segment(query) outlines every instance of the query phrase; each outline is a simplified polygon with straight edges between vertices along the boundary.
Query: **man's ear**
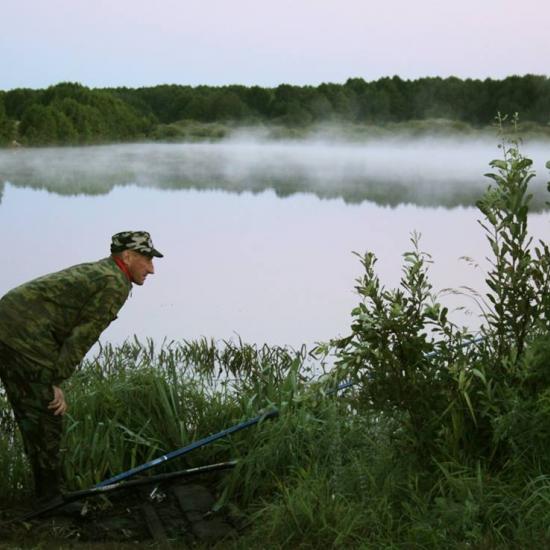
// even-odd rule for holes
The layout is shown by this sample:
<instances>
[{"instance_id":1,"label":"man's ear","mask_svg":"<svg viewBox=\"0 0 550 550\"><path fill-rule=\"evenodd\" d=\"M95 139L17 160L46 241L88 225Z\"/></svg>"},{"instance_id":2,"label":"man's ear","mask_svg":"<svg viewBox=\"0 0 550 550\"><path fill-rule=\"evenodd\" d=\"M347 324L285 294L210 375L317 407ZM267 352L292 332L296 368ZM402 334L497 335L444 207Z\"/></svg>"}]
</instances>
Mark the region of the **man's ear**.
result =
<instances>
[{"instance_id":1,"label":"man's ear","mask_svg":"<svg viewBox=\"0 0 550 550\"><path fill-rule=\"evenodd\" d=\"M120 256L123 262L127 265L129 265L131 261L131 255L130 251L126 249L120 253Z\"/></svg>"}]
</instances>

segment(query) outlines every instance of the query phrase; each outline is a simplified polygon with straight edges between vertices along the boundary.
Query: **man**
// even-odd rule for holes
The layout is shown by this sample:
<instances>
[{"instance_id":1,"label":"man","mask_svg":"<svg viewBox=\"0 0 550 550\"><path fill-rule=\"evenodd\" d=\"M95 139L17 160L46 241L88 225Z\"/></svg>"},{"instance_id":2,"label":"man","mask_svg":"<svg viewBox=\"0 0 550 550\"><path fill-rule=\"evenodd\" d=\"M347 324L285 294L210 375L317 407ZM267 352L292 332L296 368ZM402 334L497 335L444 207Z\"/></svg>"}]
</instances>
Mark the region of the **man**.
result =
<instances>
[{"instance_id":1,"label":"man","mask_svg":"<svg viewBox=\"0 0 550 550\"><path fill-rule=\"evenodd\" d=\"M35 492L41 504L61 495L62 480L60 454L60 443L62 432L62 417L69 407L60 384L70 376L102 332L115 318L128 297L133 284L142 285L148 275L154 273L153 257L164 257L153 246L149 233L142 231L125 231L112 236L111 256L95 262L77 265L33 280L10 291L0 301L0 377L13 410L33 472Z\"/></svg>"}]
</instances>

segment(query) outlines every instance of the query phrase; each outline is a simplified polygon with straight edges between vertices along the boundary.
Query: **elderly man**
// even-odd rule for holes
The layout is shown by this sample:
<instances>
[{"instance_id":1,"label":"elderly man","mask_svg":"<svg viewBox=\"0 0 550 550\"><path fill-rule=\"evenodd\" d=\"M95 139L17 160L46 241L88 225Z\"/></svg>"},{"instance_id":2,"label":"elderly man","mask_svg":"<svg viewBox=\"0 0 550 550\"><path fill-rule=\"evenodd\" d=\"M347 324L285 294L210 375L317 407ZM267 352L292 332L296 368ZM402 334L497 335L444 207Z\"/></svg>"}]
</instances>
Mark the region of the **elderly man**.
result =
<instances>
[{"instance_id":1,"label":"elderly man","mask_svg":"<svg viewBox=\"0 0 550 550\"><path fill-rule=\"evenodd\" d=\"M0 376L20 430L33 473L36 494L41 504L61 495L62 480L60 456L60 443L62 432L62 417L69 408L60 384L70 376L102 332L115 318L128 297L133 284L142 285L148 275L154 273L153 257L163 257L153 246L149 233L142 231L125 231L112 236L111 256L99 261L77 265L33 280L10 291L0 300Z\"/></svg>"}]
</instances>

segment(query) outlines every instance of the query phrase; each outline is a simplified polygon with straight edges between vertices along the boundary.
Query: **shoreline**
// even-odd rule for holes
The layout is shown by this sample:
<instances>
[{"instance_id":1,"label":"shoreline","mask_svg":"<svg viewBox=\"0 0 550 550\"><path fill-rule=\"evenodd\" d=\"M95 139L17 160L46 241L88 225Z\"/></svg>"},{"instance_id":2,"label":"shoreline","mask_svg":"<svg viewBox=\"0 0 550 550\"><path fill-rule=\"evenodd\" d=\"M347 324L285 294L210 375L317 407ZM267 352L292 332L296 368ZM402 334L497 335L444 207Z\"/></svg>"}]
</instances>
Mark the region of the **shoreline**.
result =
<instances>
[{"instance_id":1,"label":"shoreline","mask_svg":"<svg viewBox=\"0 0 550 550\"><path fill-rule=\"evenodd\" d=\"M499 130L495 125L475 126L457 120L443 119L428 119L378 124L345 122L336 120L302 126L289 126L274 124L200 122L189 120L157 125L151 134L124 140L101 140L83 143L77 140L70 142L47 143L27 145L15 139L9 144L0 146L0 150L88 147L103 145L178 143L217 143L222 141L243 139L269 142L290 141L299 142L309 140L329 141L340 143L361 143L378 140L402 138L411 139L437 138L444 139L492 139L498 142ZM525 142L537 140L550 142L550 124L544 125L531 122L518 123L517 129L505 132L508 137Z\"/></svg>"}]
</instances>

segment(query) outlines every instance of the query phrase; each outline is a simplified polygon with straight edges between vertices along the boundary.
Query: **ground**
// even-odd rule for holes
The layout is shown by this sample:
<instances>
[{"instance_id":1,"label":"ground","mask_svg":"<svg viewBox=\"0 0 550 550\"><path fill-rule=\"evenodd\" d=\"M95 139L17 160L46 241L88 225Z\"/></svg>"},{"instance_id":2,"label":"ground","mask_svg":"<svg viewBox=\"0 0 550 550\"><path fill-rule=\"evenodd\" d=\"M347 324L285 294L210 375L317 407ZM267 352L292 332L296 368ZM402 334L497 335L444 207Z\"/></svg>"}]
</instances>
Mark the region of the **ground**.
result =
<instances>
[{"instance_id":1,"label":"ground","mask_svg":"<svg viewBox=\"0 0 550 550\"><path fill-rule=\"evenodd\" d=\"M59 514L52 517L42 517L25 522L17 521L5 523L28 512L32 505L32 501L21 502L2 512L0 527L0 549L30 548L45 549L53 548L104 549L146 547L165 547L174 542L180 547L187 546L211 548L221 541L237 535L240 526L235 514L229 515L225 507L223 511L215 511L216 496L207 480L200 479L185 483L180 481L121 492L108 497L102 496L90 498L83 502L82 516L66 516Z\"/></svg>"}]
</instances>

